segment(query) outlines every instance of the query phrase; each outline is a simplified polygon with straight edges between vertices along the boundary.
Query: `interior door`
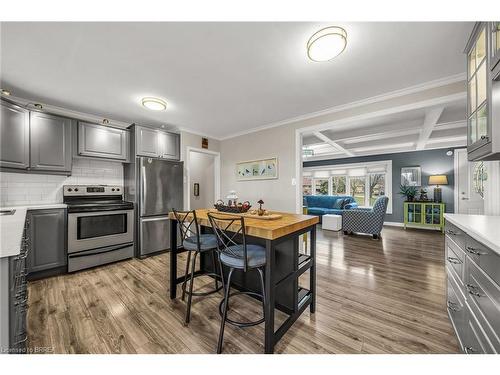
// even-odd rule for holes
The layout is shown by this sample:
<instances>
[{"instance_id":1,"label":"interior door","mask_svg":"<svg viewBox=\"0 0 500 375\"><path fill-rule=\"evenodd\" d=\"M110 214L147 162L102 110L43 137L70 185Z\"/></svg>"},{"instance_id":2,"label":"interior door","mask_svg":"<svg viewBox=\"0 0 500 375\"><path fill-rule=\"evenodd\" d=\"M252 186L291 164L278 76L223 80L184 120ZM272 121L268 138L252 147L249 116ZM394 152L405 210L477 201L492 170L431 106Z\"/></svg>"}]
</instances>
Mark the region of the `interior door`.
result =
<instances>
[{"instance_id":1,"label":"interior door","mask_svg":"<svg viewBox=\"0 0 500 375\"><path fill-rule=\"evenodd\" d=\"M469 162L467 158L467 149L455 149L456 166L455 177L458 183L457 187L458 189L456 193L458 193L457 207L455 208L455 212L461 214L484 214L484 200L480 193L476 191L474 184L474 169L477 163L475 162Z\"/></svg>"},{"instance_id":2,"label":"interior door","mask_svg":"<svg viewBox=\"0 0 500 375\"><path fill-rule=\"evenodd\" d=\"M179 209L183 208L183 162L172 162L164 160L142 157L140 162L141 192L141 216L150 216L165 215L174 208Z\"/></svg>"}]
</instances>

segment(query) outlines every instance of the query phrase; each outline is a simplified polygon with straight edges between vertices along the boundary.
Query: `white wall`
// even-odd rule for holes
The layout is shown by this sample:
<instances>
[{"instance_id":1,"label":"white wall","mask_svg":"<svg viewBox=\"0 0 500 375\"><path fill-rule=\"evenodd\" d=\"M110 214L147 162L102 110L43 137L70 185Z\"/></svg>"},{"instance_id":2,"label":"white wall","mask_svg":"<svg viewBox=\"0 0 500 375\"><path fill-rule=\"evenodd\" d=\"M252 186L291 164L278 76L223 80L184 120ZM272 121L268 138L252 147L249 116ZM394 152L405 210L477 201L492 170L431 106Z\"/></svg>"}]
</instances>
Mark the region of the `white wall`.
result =
<instances>
[{"instance_id":1,"label":"white wall","mask_svg":"<svg viewBox=\"0 0 500 375\"><path fill-rule=\"evenodd\" d=\"M485 184L484 200L485 214L488 215L500 215L500 163L498 160L493 162L485 162L487 170L488 177Z\"/></svg>"},{"instance_id":2,"label":"white wall","mask_svg":"<svg viewBox=\"0 0 500 375\"><path fill-rule=\"evenodd\" d=\"M15 173L0 172L0 206L4 206L36 204L62 203L62 186L70 184L101 184L118 185L123 186L123 165L117 162L83 159L74 158L73 165L72 175L68 177L66 176L39 174Z\"/></svg>"},{"instance_id":3,"label":"white wall","mask_svg":"<svg viewBox=\"0 0 500 375\"><path fill-rule=\"evenodd\" d=\"M288 124L223 140L220 145L221 155L221 195L226 197L228 190L236 190L241 201L248 200L253 204L261 197L265 202L265 207L274 210L296 212L295 188L292 184L292 180L295 176L295 164L296 154L295 133L297 129L331 123L369 114L377 114L391 108L409 106L417 102L425 103L426 101L451 95L464 93L466 87L465 82L458 82L443 86L429 89L342 110L308 119L295 121ZM279 180L265 180L237 182L235 173L236 163L240 161L266 158L269 157L279 157ZM300 184L299 180L295 182Z\"/></svg>"},{"instance_id":4,"label":"white wall","mask_svg":"<svg viewBox=\"0 0 500 375\"><path fill-rule=\"evenodd\" d=\"M215 157L212 155L196 152L191 152L189 159L190 181L190 209L198 209L212 207L214 203L215 189L214 161ZM195 183L198 183L200 187L199 192L199 196L194 196L194 191L193 187Z\"/></svg>"}]
</instances>

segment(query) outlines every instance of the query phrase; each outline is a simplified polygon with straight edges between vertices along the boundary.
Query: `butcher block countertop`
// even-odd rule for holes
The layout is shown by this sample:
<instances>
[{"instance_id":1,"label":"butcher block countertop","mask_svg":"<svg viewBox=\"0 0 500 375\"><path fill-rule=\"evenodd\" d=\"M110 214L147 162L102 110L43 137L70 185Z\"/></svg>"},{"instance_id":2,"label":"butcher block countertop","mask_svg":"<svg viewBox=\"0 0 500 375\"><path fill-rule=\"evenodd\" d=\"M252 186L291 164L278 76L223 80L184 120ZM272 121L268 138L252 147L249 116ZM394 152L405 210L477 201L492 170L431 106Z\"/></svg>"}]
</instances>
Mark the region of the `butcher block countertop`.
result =
<instances>
[{"instance_id":1,"label":"butcher block countertop","mask_svg":"<svg viewBox=\"0 0 500 375\"><path fill-rule=\"evenodd\" d=\"M276 212L283 216L281 218L273 220L262 220L245 217L245 230L247 235L270 240L276 239L301 230L315 224L319 224L319 219L317 216L305 215L281 212ZM232 216L225 214L219 214L208 209L199 209L195 211L199 224L205 226L210 226L207 214L209 211L215 215L218 215L222 218L229 218ZM240 228L237 224L233 227L227 229L236 231ZM176 219L172 211L169 214L170 219Z\"/></svg>"}]
</instances>

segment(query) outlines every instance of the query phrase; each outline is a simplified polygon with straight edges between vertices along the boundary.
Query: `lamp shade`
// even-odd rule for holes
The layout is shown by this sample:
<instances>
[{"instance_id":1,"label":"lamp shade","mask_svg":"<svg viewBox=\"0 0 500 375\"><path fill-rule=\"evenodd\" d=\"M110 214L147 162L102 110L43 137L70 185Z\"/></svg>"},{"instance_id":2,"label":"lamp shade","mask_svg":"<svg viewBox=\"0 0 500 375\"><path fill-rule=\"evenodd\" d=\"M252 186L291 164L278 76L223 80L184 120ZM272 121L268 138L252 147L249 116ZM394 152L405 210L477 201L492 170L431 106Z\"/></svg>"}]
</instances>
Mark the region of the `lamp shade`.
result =
<instances>
[{"instance_id":1,"label":"lamp shade","mask_svg":"<svg viewBox=\"0 0 500 375\"><path fill-rule=\"evenodd\" d=\"M429 185L447 185L448 183L447 176L445 175L431 175L429 178Z\"/></svg>"}]
</instances>

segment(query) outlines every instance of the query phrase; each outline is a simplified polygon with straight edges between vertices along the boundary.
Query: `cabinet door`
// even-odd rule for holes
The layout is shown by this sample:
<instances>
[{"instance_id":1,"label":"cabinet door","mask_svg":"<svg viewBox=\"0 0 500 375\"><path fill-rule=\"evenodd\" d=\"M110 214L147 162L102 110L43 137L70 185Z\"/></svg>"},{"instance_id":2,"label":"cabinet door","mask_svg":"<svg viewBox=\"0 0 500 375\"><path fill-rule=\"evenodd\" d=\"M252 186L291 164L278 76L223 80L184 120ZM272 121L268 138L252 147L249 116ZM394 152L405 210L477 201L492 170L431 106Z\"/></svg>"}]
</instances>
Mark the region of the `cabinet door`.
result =
<instances>
[{"instance_id":1,"label":"cabinet door","mask_svg":"<svg viewBox=\"0 0 500 375\"><path fill-rule=\"evenodd\" d=\"M491 48L490 61L490 69L494 69L500 60L500 22L490 22L490 44Z\"/></svg>"},{"instance_id":2,"label":"cabinet door","mask_svg":"<svg viewBox=\"0 0 500 375\"><path fill-rule=\"evenodd\" d=\"M468 99L467 110L468 132L468 148L470 152L491 142L491 124L489 112L490 101L488 95L490 88L487 53L488 42L488 33L485 23L481 23L475 28L474 35L474 42L467 54Z\"/></svg>"},{"instance_id":3,"label":"cabinet door","mask_svg":"<svg viewBox=\"0 0 500 375\"><path fill-rule=\"evenodd\" d=\"M136 154L142 156L159 157L159 152L158 131L153 129L138 127L136 129Z\"/></svg>"},{"instance_id":4,"label":"cabinet door","mask_svg":"<svg viewBox=\"0 0 500 375\"><path fill-rule=\"evenodd\" d=\"M66 214L64 209L51 209L49 210L33 210L28 212L28 218L29 222L28 231L31 242L31 247L29 252L27 265L28 269L28 273L40 271L67 265L66 240Z\"/></svg>"},{"instance_id":5,"label":"cabinet door","mask_svg":"<svg viewBox=\"0 0 500 375\"><path fill-rule=\"evenodd\" d=\"M100 125L80 122L78 125L78 154L82 156L98 157L111 159L126 160L128 155L128 141L129 143L128 131L121 129L107 127Z\"/></svg>"},{"instance_id":6,"label":"cabinet door","mask_svg":"<svg viewBox=\"0 0 500 375\"><path fill-rule=\"evenodd\" d=\"M0 128L0 167L16 168L21 169L27 169L29 166L29 111L15 105L1 101Z\"/></svg>"},{"instance_id":7,"label":"cabinet door","mask_svg":"<svg viewBox=\"0 0 500 375\"><path fill-rule=\"evenodd\" d=\"M160 156L164 158L174 159L179 160L180 156L179 135L174 133L159 132L158 136Z\"/></svg>"},{"instance_id":8,"label":"cabinet door","mask_svg":"<svg viewBox=\"0 0 500 375\"><path fill-rule=\"evenodd\" d=\"M70 172L72 164L71 139L72 122L70 119L37 112L31 112L30 117L30 132L31 154L30 168L34 170L61 171Z\"/></svg>"}]
</instances>

